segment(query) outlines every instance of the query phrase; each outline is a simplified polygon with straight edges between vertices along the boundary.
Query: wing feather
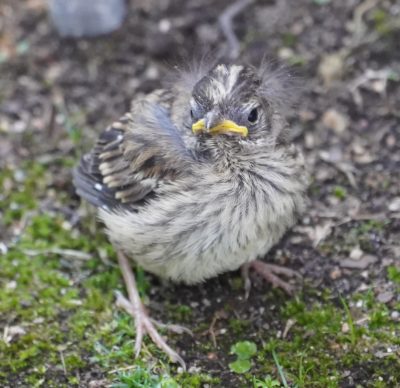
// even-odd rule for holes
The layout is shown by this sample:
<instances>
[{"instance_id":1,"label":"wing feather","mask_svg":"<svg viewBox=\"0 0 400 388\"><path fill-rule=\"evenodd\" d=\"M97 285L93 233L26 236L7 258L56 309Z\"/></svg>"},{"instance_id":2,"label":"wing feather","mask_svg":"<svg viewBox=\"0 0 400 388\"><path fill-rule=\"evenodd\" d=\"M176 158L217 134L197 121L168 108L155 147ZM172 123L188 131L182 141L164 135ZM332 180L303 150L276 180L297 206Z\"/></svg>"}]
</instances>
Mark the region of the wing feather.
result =
<instances>
[{"instance_id":1,"label":"wing feather","mask_svg":"<svg viewBox=\"0 0 400 388\"><path fill-rule=\"evenodd\" d=\"M136 106L132 113L128 113L109 127L100 135L94 148L82 158L74 173L74 184L79 195L95 206L110 209L120 206L138 207L145 201L155 196L157 188L162 181L173 181L181 176L190 172L190 163L194 160L188 152L177 130L169 118L167 108L149 101L141 103L141 110Z\"/></svg>"}]
</instances>

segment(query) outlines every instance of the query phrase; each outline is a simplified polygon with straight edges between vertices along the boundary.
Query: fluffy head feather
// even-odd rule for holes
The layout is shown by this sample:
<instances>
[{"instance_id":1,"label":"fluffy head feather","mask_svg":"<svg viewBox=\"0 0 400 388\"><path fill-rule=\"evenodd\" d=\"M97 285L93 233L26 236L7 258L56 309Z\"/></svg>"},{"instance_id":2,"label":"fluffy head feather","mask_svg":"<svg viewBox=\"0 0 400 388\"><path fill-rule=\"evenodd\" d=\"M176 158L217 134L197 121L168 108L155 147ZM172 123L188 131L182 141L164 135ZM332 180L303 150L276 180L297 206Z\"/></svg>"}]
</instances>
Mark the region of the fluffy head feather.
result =
<instances>
[{"instance_id":1,"label":"fluffy head feather","mask_svg":"<svg viewBox=\"0 0 400 388\"><path fill-rule=\"evenodd\" d=\"M249 131L248 141L255 141L263 139L270 143L282 141L282 133L286 127L285 113L293 104L296 98L298 88L290 72L282 67L273 69L271 65L264 61L258 68L245 65L217 65L210 68L202 62L197 66L180 71L179 78L174 85L178 98L172 110L172 115L179 127L183 127L188 132L194 122L204 118L213 124L225 119L230 120L241 126L246 126ZM223 140L218 140L219 144L230 142L239 143L245 141L235 136L224 136ZM206 136L205 143L214 143L208 141Z\"/></svg>"}]
</instances>

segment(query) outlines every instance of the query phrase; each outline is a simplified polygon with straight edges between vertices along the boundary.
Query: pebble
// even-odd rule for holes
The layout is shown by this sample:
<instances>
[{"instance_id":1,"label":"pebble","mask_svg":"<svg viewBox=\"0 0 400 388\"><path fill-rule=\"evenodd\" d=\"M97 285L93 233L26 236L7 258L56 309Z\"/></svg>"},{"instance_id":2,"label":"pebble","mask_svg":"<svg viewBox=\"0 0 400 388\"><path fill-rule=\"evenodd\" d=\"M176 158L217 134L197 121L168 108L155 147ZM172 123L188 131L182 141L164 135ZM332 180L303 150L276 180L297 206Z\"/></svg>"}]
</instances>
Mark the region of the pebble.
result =
<instances>
[{"instance_id":1,"label":"pebble","mask_svg":"<svg viewBox=\"0 0 400 388\"><path fill-rule=\"evenodd\" d=\"M336 267L330 272L330 275L329 275L332 280L335 280L341 277L342 275L342 270L341 272L340 268Z\"/></svg>"},{"instance_id":2,"label":"pebble","mask_svg":"<svg viewBox=\"0 0 400 388\"><path fill-rule=\"evenodd\" d=\"M32 302L30 301L25 300L21 300L20 302L20 306L23 308L27 308L32 306Z\"/></svg>"},{"instance_id":3,"label":"pebble","mask_svg":"<svg viewBox=\"0 0 400 388\"><path fill-rule=\"evenodd\" d=\"M396 320L400 318L400 312L396 311L392 311L390 315L392 319Z\"/></svg>"},{"instance_id":4,"label":"pebble","mask_svg":"<svg viewBox=\"0 0 400 388\"><path fill-rule=\"evenodd\" d=\"M389 211L394 212L400 211L400 197L396 197L389 203L388 208Z\"/></svg>"},{"instance_id":5,"label":"pebble","mask_svg":"<svg viewBox=\"0 0 400 388\"><path fill-rule=\"evenodd\" d=\"M210 300L209 300L205 298L202 300L203 305L207 307L211 306L211 304Z\"/></svg>"},{"instance_id":6,"label":"pebble","mask_svg":"<svg viewBox=\"0 0 400 388\"><path fill-rule=\"evenodd\" d=\"M379 294L378 293L377 300L381 303L387 303L391 301L393 299L394 295L392 292L383 292Z\"/></svg>"},{"instance_id":7,"label":"pebble","mask_svg":"<svg viewBox=\"0 0 400 388\"><path fill-rule=\"evenodd\" d=\"M0 253L4 255L8 252L8 248L6 244L4 242L0 242Z\"/></svg>"},{"instance_id":8,"label":"pebble","mask_svg":"<svg viewBox=\"0 0 400 388\"><path fill-rule=\"evenodd\" d=\"M358 300L356 303L356 307L359 308L363 307L364 303L363 300Z\"/></svg>"},{"instance_id":9,"label":"pebble","mask_svg":"<svg viewBox=\"0 0 400 388\"><path fill-rule=\"evenodd\" d=\"M8 282L5 286L6 289L11 290L15 290L17 286L17 282L15 280L11 280L13 281Z\"/></svg>"},{"instance_id":10,"label":"pebble","mask_svg":"<svg viewBox=\"0 0 400 388\"><path fill-rule=\"evenodd\" d=\"M377 261L377 257L372 255L364 255L363 256L360 260L345 259L340 262L340 266L345 268L358 269L364 269L368 267L369 265L374 263Z\"/></svg>"},{"instance_id":11,"label":"pebble","mask_svg":"<svg viewBox=\"0 0 400 388\"><path fill-rule=\"evenodd\" d=\"M12 341L14 337L26 334L26 332L24 328L20 326L6 326L4 330L3 339L3 341L7 344L8 344Z\"/></svg>"},{"instance_id":12,"label":"pebble","mask_svg":"<svg viewBox=\"0 0 400 388\"><path fill-rule=\"evenodd\" d=\"M159 71L157 67L155 66L149 66L146 71L145 74L146 78L150 80L155 80L159 78Z\"/></svg>"},{"instance_id":13,"label":"pebble","mask_svg":"<svg viewBox=\"0 0 400 388\"><path fill-rule=\"evenodd\" d=\"M348 121L349 123L348 117L334 109L329 109L323 114L322 118L322 122L324 126L335 131L335 133L339 135L345 132L348 126Z\"/></svg>"},{"instance_id":14,"label":"pebble","mask_svg":"<svg viewBox=\"0 0 400 388\"><path fill-rule=\"evenodd\" d=\"M336 80L341 79L343 74L344 66L343 59L340 54L336 53L324 56L321 61L318 68L318 72L319 76L323 79L325 86L329 87L335 79Z\"/></svg>"},{"instance_id":15,"label":"pebble","mask_svg":"<svg viewBox=\"0 0 400 388\"><path fill-rule=\"evenodd\" d=\"M313 120L316 118L316 114L313 111L309 110L300 110L299 113L299 117L302 122L308 122Z\"/></svg>"},{"instance_id":16,"label":"pebble","mask_svg":"<svg viewBox=\"0 0 400 388\"><path fill-rule=\"evenodd\" d=\"M25 172L23 170L19 170L19 169L15 171L14 172L14 178L16 181L21 183L22 182L25 180L26 176Z\"/></svg>"},{"instance_id":17,"label":"pebble","mask_svg":"<svg viewBox=\"0 0 400 388\"><path fill-rule=\"evenodd\" d=\"M360 248L361 247L357 246L353 248L350 253L350 258L353 260L360 260L364 253Z\"/></svg>"},{"instance_id":18,"label":"pebble","mask_svg":"<svg viewBox=\"0 0 400 388\"><path fill-rule=\"evenodd\" d=\"M165 33L169 32L171 28L171 21L167 19L163 19L159 21L158 27L160 32Z\"/></svg>"},{"instance_id":19,"label":"pebble","mask_svg":"<svg viewBox=\"0 0 400 388\"><path fill-rule=\"evenodd\" d=\"M385 267L389 266L389 265L393 264L393 259L389 258L383 258L382 261L382 266ZM400 256L400 249L399 251L399 255L396 255L396 252L395 255L396 256ZM392 248L393 250L393 247Z\"/></svg>"},{"instance_id":20,"label":"pebble","mask_svg":"<svg viewBox=\"0 0 400 388\"><path fill-rule=\"evenodd\" d=\"M278 53L278 57L282 60L287 60L293 57L294 56L294 52L291 48L285 47L283 47L279 49Z\"/></svg>"}]
</instances>

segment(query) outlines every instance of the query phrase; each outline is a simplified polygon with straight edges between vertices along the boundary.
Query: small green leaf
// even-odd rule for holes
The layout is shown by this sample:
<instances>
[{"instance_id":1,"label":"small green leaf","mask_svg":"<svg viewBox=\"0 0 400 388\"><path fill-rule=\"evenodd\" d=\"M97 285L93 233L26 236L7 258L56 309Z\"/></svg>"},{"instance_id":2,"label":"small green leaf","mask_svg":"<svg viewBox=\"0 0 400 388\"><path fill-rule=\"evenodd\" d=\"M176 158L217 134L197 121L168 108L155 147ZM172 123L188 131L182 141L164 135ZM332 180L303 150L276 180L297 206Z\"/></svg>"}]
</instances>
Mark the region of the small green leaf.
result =
<instances>
[{"instance_id":1,"label":"small green leaf","mask_svg":"<svg viewBox=\"0 0 400 388\"><path fill-rule=\"evenodd\" d=\"M264 380L264 381L254 378L253 379L253 388L270 388L281 387L281 385L279 381L275 379L274 379L269 375L267 375Z\"/></svg>"},{"instance_id":2,"label":"small green leaf","mask_svg":"<svg viewBox=\"0 0 400 388\"><path fill-rule=\"evenodd\" d=\"M179 386L177 382L173 379L170 377L166 377L168 378L163 378L161 382L161 388L179 388Z\"/></svg>"},{"instance_id":3,"label":"small green leaf","mask_svg":"<svg viewBox=\"0 0 400 388\"><path fill-rule=\"evenodd\" d=\"M246 359L239 359L229 364L229 366L230 370L236 373L241 374L246 372L250 370L251 366L251 361Z\"/></svg>"},{"instance_id":4,"label":"small green leaf","mask_svg":"<svg viewBox=\"0 0 400 388\"><path fill-rule=\"evenodd\" d=\"M236 354L239 360L247 360L251 358L252 356L256 354L257 350L256 344L252 342L248 341L244 341L234 344L231 348L231 353Z\"/></svg>"}]
</instances>

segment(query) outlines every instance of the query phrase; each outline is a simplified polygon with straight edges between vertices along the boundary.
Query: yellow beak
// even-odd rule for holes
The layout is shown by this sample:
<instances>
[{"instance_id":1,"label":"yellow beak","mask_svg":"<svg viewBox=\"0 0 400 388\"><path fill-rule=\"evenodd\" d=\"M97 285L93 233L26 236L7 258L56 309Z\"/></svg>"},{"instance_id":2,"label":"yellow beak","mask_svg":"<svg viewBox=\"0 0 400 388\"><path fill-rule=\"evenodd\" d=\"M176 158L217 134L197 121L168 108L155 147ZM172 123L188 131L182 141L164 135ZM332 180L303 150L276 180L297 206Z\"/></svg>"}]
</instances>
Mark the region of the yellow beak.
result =
<instances>
[{"instance_id":1,"label":"yellow beak","mask_svg":"<svg viewBox=\"0 0 400 388\"><path fill-rule=\"evenodd\" d=\"M217 125L207 130L205 126L205 119L201 119L192 125L192 130L195 135L201 132L207 132L213 135L221 134L226 133L237 133L244 137L248 136L248 131L247 127L238 125L234 122L230 120L224 120Z\"/></svg>"}]
</instances>

